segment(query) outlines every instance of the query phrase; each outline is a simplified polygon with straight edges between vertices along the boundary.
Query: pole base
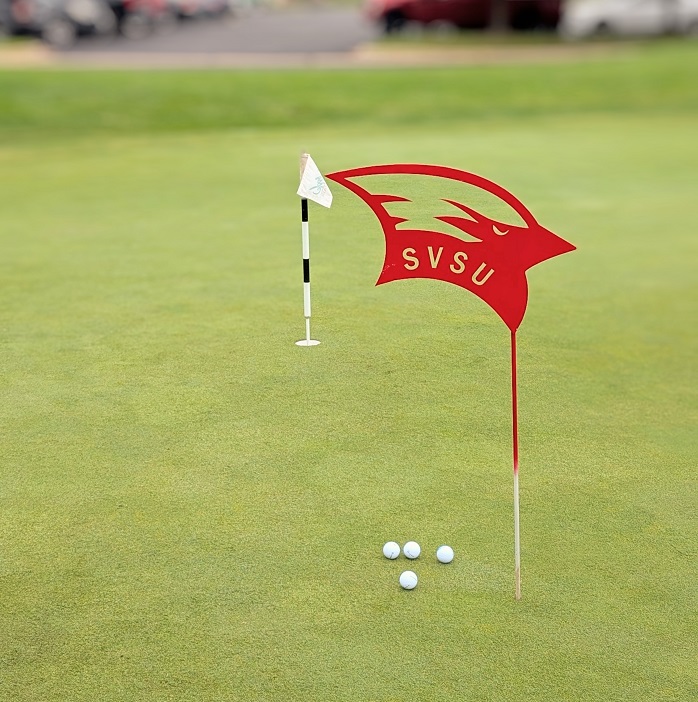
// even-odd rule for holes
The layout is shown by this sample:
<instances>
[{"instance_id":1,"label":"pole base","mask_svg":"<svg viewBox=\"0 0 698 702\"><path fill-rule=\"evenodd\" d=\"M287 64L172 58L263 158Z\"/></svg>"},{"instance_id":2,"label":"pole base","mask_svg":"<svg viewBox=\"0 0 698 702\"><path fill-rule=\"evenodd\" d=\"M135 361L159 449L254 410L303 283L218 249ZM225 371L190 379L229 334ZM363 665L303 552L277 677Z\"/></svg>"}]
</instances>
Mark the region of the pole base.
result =
<instances>
[{"instance_id":1,"label":"pole base","mask_svg":"<svg viewBox=\"0 0 698 702\"><path fill-rule=\"evenodd\" d=\"M316 346L320 344L321 342L317 340L309 339L304 339L296 342L295 343L296 345L301 346L307 347L308 346Z\"/></svg>"}]
</instances>

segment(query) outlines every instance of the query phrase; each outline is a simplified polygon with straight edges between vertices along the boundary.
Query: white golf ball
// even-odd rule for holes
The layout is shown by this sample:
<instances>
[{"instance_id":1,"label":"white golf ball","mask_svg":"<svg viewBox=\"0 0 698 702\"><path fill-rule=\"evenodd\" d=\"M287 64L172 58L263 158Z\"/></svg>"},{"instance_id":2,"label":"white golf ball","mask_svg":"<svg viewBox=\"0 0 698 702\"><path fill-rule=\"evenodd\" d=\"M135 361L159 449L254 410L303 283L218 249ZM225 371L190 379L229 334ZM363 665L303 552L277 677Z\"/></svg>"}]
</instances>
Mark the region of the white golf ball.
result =
<instances>
[{"instance_id":1,"label":"white golf ball","mask_svg":"<svg viewBox=\"0 0 698 702\"><path fill-rule=\"evenodd\" d=\"M446 564L452 562L454 556L454 552L451 547L446 545L441 545L437 550L436 555L438 562Z\"/></svg>"},{"instance_id":2,"label":"white golf ball","mask_svg":"<svg viewBox=\"0 0 698 702\"><path fill-rule=\"evenodd\" d=\"M400 554L400 548L399 544L393 541L388 541L383 547L383 553L386 558L393 560L397 558Z\"/></svg>"},{"instance_id":3,"label":"white golf ball","mask_svg":"<svg viewBox=\"0 0 698 702\"><path fill-rule=\"evenodd\" d=\"M418 543L414 541L410 541L405 544L403 550L404 554L407 558L412 559L418 558L421 552L421 549Z\"/></svg>"},{"instance_id":4,"label":"white golf ball","mask_svg":"<svg viewBox=\"0 0 698 702\"><path fill-rule=\"evenodd\" d=\"M414 589L418 583L418 579L416 574L412 571L404 571L399 578L399 582L402 588L408 590Z\"/></svg>"}]
</instances>

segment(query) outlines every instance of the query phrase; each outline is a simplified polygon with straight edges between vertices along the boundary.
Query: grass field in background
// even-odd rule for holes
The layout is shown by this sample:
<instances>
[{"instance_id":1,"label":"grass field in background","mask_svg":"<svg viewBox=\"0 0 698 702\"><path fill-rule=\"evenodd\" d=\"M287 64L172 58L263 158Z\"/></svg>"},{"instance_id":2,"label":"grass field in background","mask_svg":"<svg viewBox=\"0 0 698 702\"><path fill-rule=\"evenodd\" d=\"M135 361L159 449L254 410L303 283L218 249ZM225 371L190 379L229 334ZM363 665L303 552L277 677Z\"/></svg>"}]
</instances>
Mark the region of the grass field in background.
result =
<instances>
[{"instance_id":1,"label":"grass field in background","mask_svg":"<svg viewBox=\"0 0 698 702\"><path fill-rule=\"evenodd\" d=\"M476 119L530 118L534 116L642 111L649 113L696 112L698 104L694 67L698 50L694 41L640 45L624 48L615 59L560 64L500 66L473 68L286 71L141 71L75 71L63 74L57 71L0 72L0 140L16 139L21 135L57 137L98 131L127 134L172 131L283 127L301 129L309 138L318 126L346 129L351 127L392 128L401 125L433 128Z\"/></svg>"},{"instance_id":2,"label":"grass field in background","mask_svg":"<svg viewBox=\"0 0 698 702\"><path fill-rule=\"evenodd\" d=\"M0 698L14 701L505 701L688 701L696 696L695 356L696 261L695 210L698 101L688 45L602 62L563 66L400 71L188 73L39 72L0 73L0 361ZM466 291L434 281L405 281L374 288L383 257L382 233L365 205L336 186L333 209L311 209L315 349L294 346L303 333L297 158L307 148L325 172L372 163L404 161L443 163L488 176L517 194L542 223L579 247L529 272L530 308L519 332L523 601L514 602L508 332L493 312ZM380 546L391 539L422 543L417 590L401 591L396 580L408 563L384 560ZM432 555L442 542L454 546L456 561L440 567Z\"/></svg>"}]
</instances>

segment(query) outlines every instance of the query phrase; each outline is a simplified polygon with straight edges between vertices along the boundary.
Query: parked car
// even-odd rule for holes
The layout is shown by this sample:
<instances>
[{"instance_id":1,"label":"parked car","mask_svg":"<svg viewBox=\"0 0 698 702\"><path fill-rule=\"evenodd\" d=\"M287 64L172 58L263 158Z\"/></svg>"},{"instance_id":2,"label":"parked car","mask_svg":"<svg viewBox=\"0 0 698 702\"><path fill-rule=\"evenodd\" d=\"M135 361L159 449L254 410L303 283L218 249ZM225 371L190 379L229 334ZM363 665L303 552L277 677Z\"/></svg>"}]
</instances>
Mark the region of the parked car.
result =
<instances>
[{"instance_id":1,"label":"parked car","mask_svg":"<svg viewBox=\"0 0 698 702\"><path fill-rule=\"evenodd\" d=\"M580 0L577 2L569 3L564 12L560 27L562 35L571 38L582 38L591 36L616 35L643 36L673 33L698 34L698 0Z\"/></svg>"},{"instance_id":2,"label":"parked car","mask_svg":"<svg viewBox=\"0 0 698 702\"><path fill-rule=\"evenodd\" d=\"M450 23L461 29L484 29L489 25L492 9L492 0L367 0L366 13L370 19L379 23L387 33L401 30L407 23L412 22L427 25L434 23ZM557 27L561 14L561 0L506 0L506 14L509 27L516 30L553 29Z\"/></svg>"},{"instance_id":3,"label":"parked car","mask_svg":"<svg viewBox=\"0 0 698 702\"><path fill-rule=\"evenodd\" d=\"M0 0L0 41L11 34L11 30L10 26L11 22L11 17L9 0Z\"/></svg>"},{"instance_id":4,"label":"parked car","mask_svg":"<svg viewBox=\"0 0 698 702\"><path fill-rule=\"evenodd\" d=\"M229 0L168 0L169 5L173 13L181 19L191 19L201 17L218 18L233 10Z\"/></svg>"},{"instance_id":5,"label":"parked car","mask_svg":"<svg viewBox=\"0 0 698 702\"><path fill-rule=\"evenodd\" d=\"M108 0L111 7L116 17L119 32L124 36L130 39L143 39L155 31L171 29L176 21L176 15L172 8L167 0Z\"/></svg>"},{"instance_id":6,"label":"parked car","mask_svg":"<svg viewBox=\"0 0 698 702\"><path fill-rule=\"evenodd\" d=\"M0 15L7 32L14 35L31 35L38 36L51 45L60 48L66 48L74 43L79 35L99 33L104 34L114 30L116 23L114 14L105 0L4 0L4 8Z\"/></svg>"}]
</instances>

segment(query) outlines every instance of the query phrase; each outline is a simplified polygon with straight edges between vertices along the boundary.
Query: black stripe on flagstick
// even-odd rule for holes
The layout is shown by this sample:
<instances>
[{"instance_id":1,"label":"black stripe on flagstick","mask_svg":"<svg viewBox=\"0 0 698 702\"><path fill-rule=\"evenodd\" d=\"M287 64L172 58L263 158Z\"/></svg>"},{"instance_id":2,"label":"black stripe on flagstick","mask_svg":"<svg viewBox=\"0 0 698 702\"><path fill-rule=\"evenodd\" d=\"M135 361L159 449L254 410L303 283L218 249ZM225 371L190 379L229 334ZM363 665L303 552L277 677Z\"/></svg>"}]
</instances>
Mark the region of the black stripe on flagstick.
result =
<instances>
[{"instance_id":1,"label":"black stripe on flagstick","mask_svg":"<svg viewBox=\"0 0 698 702\"><path fill-rule=\"evenodd\" d=\"M310 283L310 264L309 259L303 259L303 279L304 283Z\"/></svg>"},{"instance_id":2,"label":"black stripe on flagstick","mask_svg":"<svg viewBox=\"0 0 698 702\"><path fill-rule=\"evenodd\" d=\"M303 198L302 200L301 198L302 212L302 222L308 222L308 203L307 199Z\"/></svg>"}]
</instances>

